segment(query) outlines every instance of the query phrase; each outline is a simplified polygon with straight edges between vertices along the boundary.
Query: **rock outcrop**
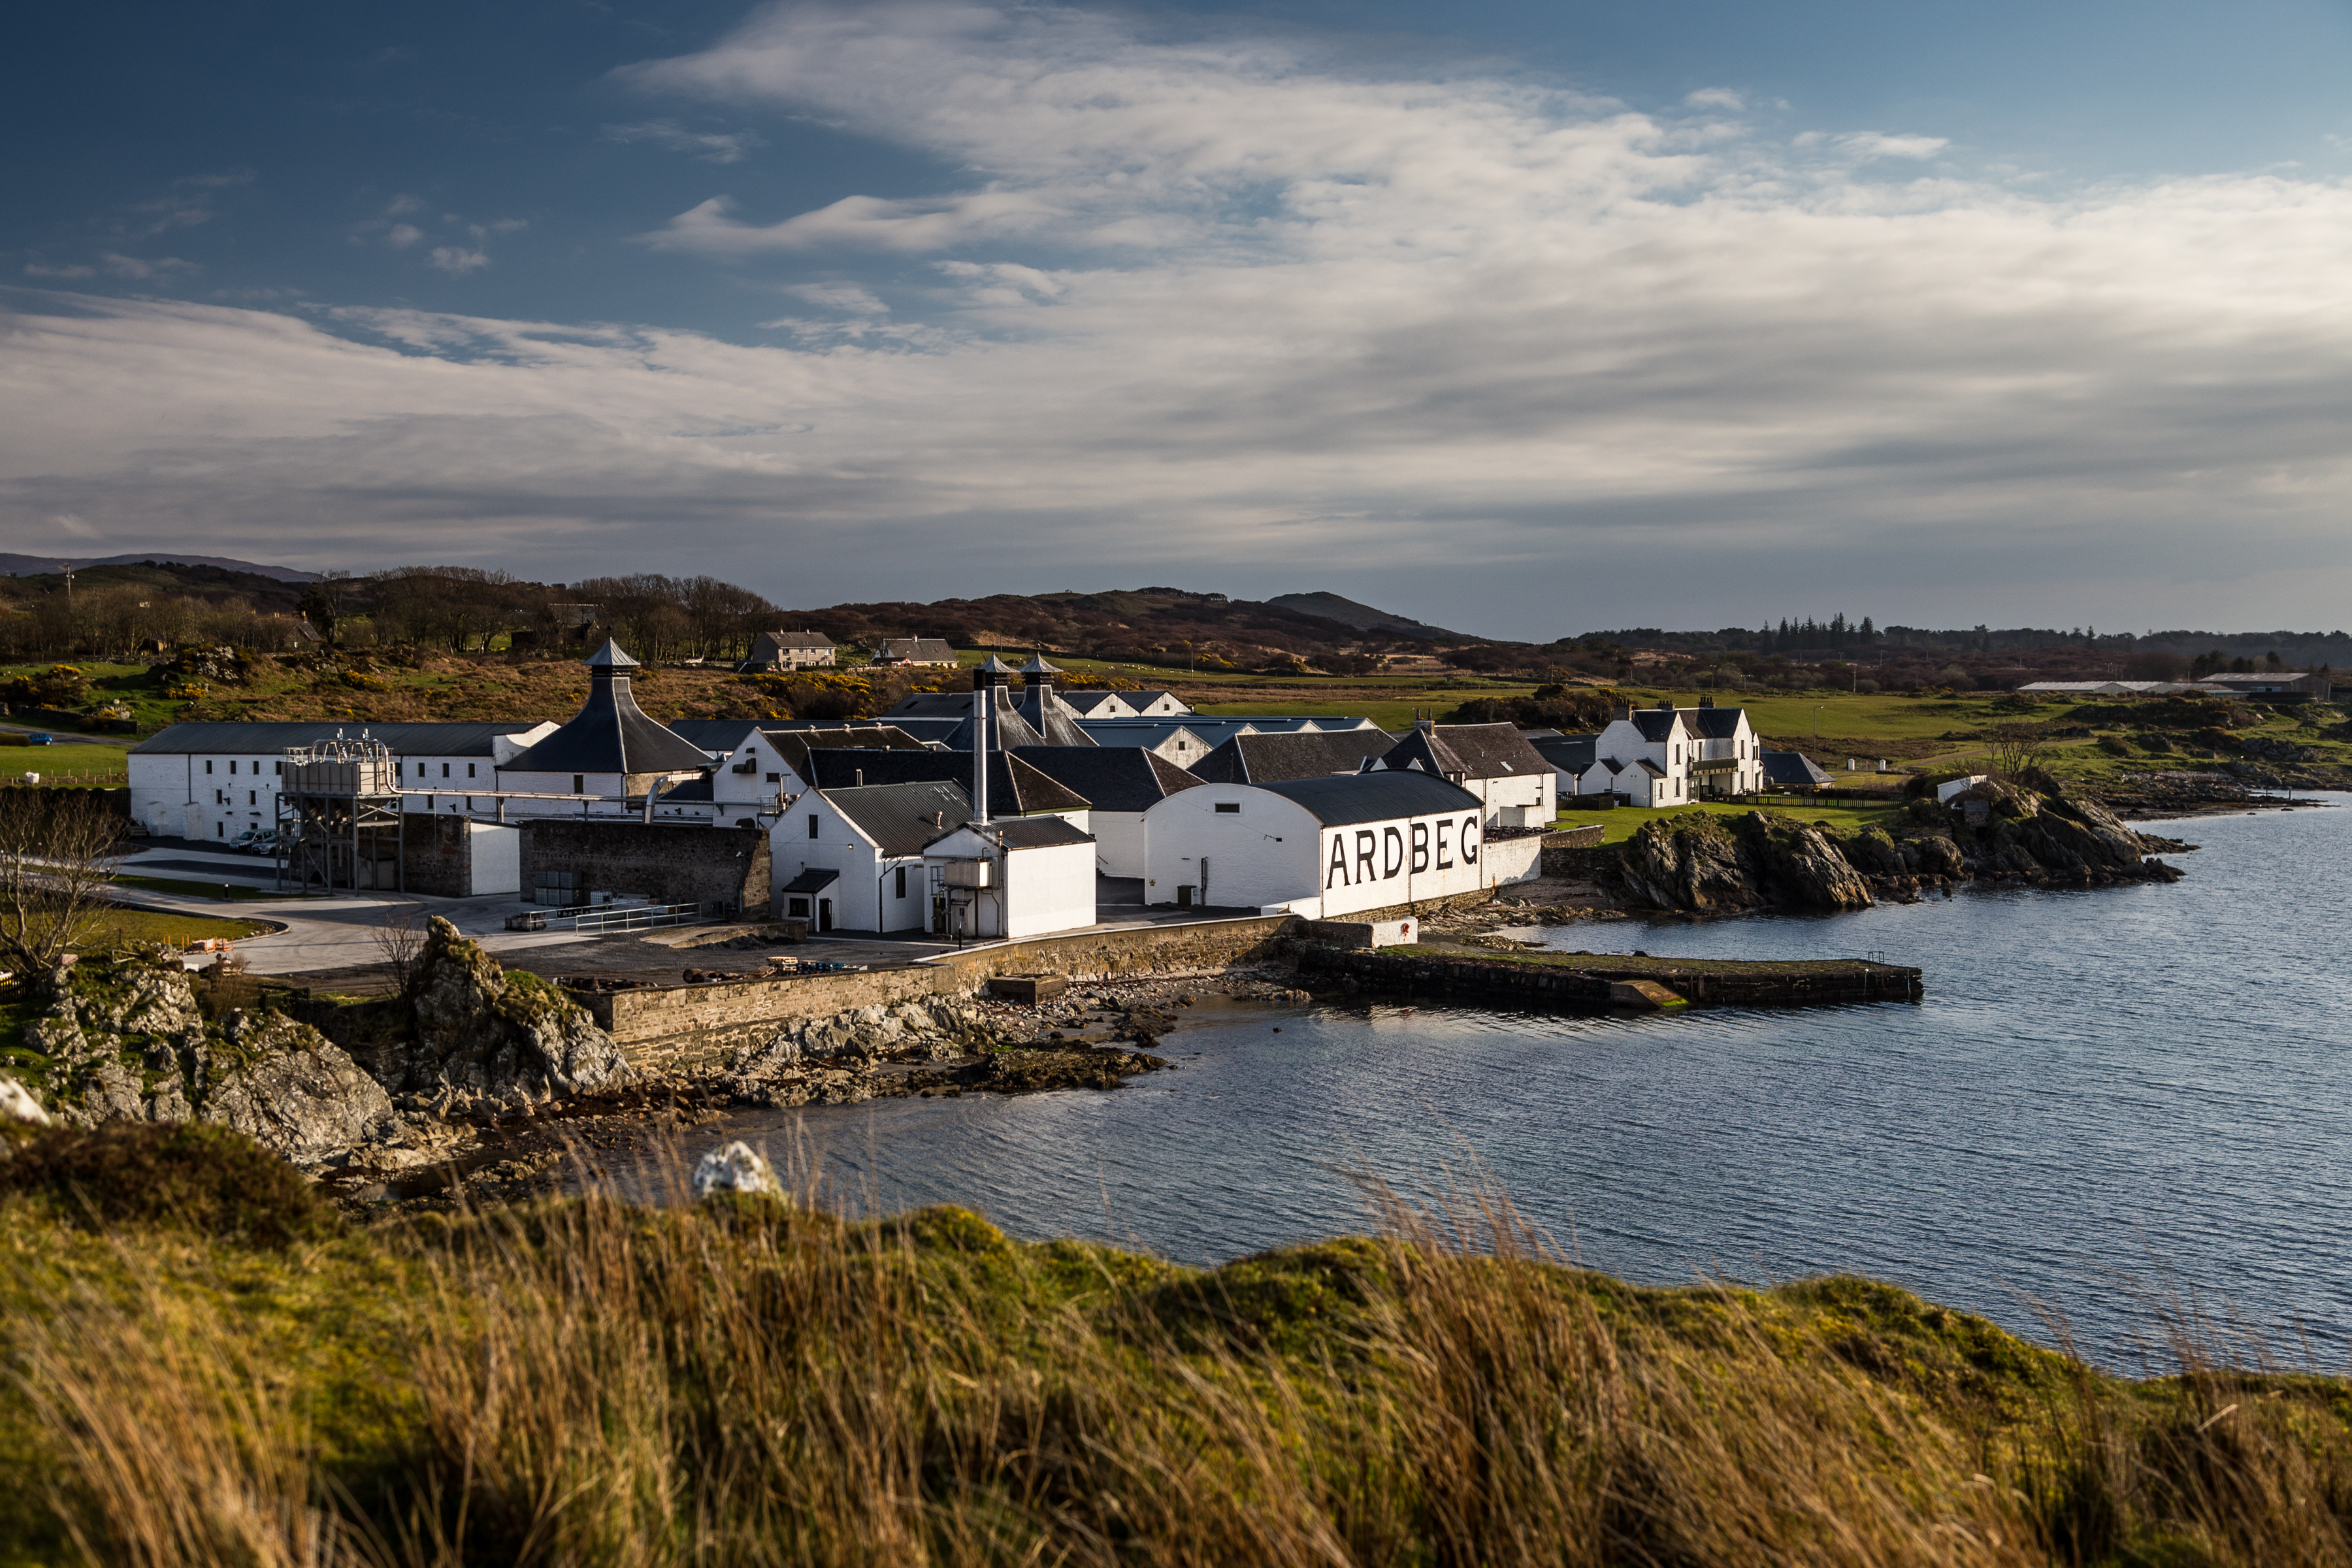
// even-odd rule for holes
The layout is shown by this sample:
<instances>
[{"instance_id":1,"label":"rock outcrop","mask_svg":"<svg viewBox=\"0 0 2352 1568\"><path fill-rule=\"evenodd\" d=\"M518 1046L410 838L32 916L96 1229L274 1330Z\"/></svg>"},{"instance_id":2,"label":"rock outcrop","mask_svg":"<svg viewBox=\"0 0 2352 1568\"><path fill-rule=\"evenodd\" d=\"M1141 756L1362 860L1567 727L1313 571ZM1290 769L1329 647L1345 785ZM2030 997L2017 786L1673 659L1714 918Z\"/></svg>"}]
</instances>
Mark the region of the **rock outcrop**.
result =
<instances>
[{"instance_id":1,"label":"rock outcrop","mask_svg":"<svg viewBox=\"0 0 2352 1568\"><path fill-rule=\"evenodd\" d=\"M205 1018L187 973L175 962L128 959L61 967L47 978L48 1009L26 1029L26 1043L48 1058L43 1078L58 1121L86 1128L108 1121L211 1122L239 1131L298 1165L320 1165L404 1148L409 1138L385 1091L344 1052L308 1026L264 1009L230 1011L217 1024Z\"/></svg>"},{"instance_id":2,"label":"rock outcrop","mask_svg":"<svg viewBox=\"0 0 2352 1568\"><path fill-rule=\"evenodd\" d=\"M702 1156L691 1175L691 1191L699 1200L718 1194L781 1194L782 1187L769 1162L747 1144L738 1140Z\"/></svg>"},{"instance_id":3,"label":"rock outcrop","mask_svg":"<svg viewBox=\"0 0 2352 1568\"><path fill-rule=\"evenodd\" d=\"M527 973L508 973L445 919L436 916L404 995L414 1021L409 1037L371 1049L365 1065L394 1094L480 1096L495 1101L542 1100L625 1087L634 1076L621 1051L588 1013L551 984Z\"/></svg>"},{"instance_id":4,"label":"rock outcrop","mask_svg":"<svg viewBox=\"0 0 2352 1568\"><path fill-rule=\"evenodd\" d=\"M1864 907L1874 902L1869 889L1832 840L1817 828L1757 811L1730 820L1696 811L1679 817L1654 819L1643 826L1625 847L1621 878L1629 894L1649 907L1712 914L1772 907L1837 910Z\"/></svg>"}]
</instances>

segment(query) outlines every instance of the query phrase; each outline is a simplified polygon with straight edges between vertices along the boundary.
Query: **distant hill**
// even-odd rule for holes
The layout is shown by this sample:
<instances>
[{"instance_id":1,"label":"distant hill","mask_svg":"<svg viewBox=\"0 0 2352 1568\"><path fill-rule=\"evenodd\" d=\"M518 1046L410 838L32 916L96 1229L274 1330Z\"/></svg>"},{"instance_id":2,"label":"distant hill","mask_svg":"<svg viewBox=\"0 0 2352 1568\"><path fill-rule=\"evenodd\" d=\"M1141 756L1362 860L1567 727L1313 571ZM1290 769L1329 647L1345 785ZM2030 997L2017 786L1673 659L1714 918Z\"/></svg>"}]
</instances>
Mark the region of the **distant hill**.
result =
<instances>
[{"instance_id":1,"label":"distant hill","mask_svg":"<svg viewBox=\"0 0 2352 1568\"><path fill-rule=\"evenodd\" d=\"M0 552L0 574L18 576L45 575L71 568L78 573L90 567L146 564L202 566L259 576L284 583L307 583L318 580L318 574L291 568L207 555L151 552L133 552L100 558L83 558Z\"/></svg>"},{"instance_id":2,"label":"distant hill","mask_svg":"<svg viewBox=\"0 0 2352 1568\"><path fill-rule=\"evenodd\" d=\"M1382 650L1419 641L1476 641L1330 595L1296 595L1263 603L1161 586L1087 594L1066 592L921 603L851 604L785 612L780 625L820 630L838 641L867 645L883 636L939 636L964 647L1031 648L1111 659L1204 668L1248 667L1299 657L1336 669L1335 659L1363 660ZM1293 601L1327 602L1376 624L1373 628L1311 610Z\"/></svg>"},{"instance_id":3,"label":"distant hill","mask_svg":"<svg viewBox=\"0 0 2352 1568\"><path fill-rule=\"evenodd\" d=\"M1336 622L1362 631L1423 638L1467 641L1475 639L1406 617L1391 614L1330 592L1279 595L1265 603Z\"/></svg>"}]
</instances>

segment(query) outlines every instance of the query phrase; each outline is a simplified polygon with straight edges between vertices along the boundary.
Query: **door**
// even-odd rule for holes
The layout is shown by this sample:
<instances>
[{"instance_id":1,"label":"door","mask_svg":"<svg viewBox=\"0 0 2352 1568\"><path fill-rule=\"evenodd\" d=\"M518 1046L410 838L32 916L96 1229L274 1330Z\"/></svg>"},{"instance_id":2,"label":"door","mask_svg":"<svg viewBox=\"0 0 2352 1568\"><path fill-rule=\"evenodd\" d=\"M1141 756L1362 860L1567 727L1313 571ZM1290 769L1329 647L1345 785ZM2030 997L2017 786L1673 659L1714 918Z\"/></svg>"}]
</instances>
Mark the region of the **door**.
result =
<instances>
[{"instance_id":1,"label":"door","mask_svg":"<svg viewBox=\"0 0 2352 1568\"><path fill-rule=\"evenodd\" d=\"M818 901L819 921L818 928L820 931L831 931L834 928L834 916L833 900L828 898L820 898Z\"/></svg>"}]
</instances>

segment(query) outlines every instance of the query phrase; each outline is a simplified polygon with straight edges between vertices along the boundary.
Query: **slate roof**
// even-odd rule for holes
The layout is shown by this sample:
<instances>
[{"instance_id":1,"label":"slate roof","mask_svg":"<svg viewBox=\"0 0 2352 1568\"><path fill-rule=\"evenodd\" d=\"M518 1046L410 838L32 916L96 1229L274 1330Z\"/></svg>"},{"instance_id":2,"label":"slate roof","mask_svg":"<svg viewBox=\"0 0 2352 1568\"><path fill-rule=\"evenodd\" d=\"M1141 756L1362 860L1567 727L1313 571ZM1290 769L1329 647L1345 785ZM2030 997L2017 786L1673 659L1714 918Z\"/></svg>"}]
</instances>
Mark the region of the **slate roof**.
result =
<instances>
[{"instance_id":1,"label":"slate roof","mask_svg":"<svg viewBox=\"0 0 2352 1568\"><path fill-rule=\"evenodd\" d=\"M1816 765L1801 752L1790 751L1777 751L1767 749L1759 753L1767 783L1783 786L1816 787L1832 783L1832 775Z\"/></svg>"},{"instance_id":2,"label":"slate roof","mask_svg":"<svg viewBox=\"0 0 2352 1568\"><path fill-rule=\"evenodd\" d=\"M292 747L313 745L340 737L351 740L366 738L383 742L395 756L492 756L494 739L526 732L536 725L524 721L371 723L313 721L246 722L174 722L131 749L136 754L274 755Z\"/></svg>"},{"instance_id":3,"label":"slate roof","mask_svg":"<svg viewBox=\"0 0 2352 1568\"><path fill-rule=\"evenodd\" d=\"M1016 757L1088 801L1095 810L1138 814L1174 792L1201 785L1204 781L1149 751L1129 746L1098 747L1041 746L1020 748Z\"/></svg>"},{"instance_id":4,"label":"slate roof","mask_svg":"<svg viewBox=\"0 0 2352 1568\"><path fill-rule=\"evenodd\" d=\"M815 893L833 884L840 877L837 869L826 868L806 868L782 888L782 891L788 893Z\"/></svg>"},{"instance_id":5,"label":"slate roof","mask_svg":"<svg viewBox=\"0 0 2352 1568\"><path fill-rule=\"evenodd\" d=\"M671 731L705 751L723 755L730 753L761 727L758 721L745 720L676 720L667 726Z\"/></svg>"},{"instance_id":6,"label":"slate roof","mask_svg":"<svg viewBox=\"0 0 2352 1568\"><path fill-rule=\"evenodd\" d=\"M1530 739L1529 745L1557 770L1576 773L1589 769L1597 760L1597 734L1563 734Z\"/></svg>"},{"instance_id":7,"label":"slate roof","mask_svg":"<svg viewBox=\"0 0 2352 1568\"><path fill-rule=\"evenodd\" d=\"M1743 710L1738 708L1702 708L1677 710L1688 728L1701 737L1708 739L1731 739L1735 737Z\"/></svg>"},{"instance_id":8,"label":"slate roof","mask_svg":"<svg viewBox=\"0 0 2352 1568\"><path fill-rule=\"evenodd\" d=\"M1326 826L1483 810L1479 798L1467 790L1425 773L1385 771L1335 776L1293 779L1257 786L1300 805Z\"/></svg>"},{"instance_id":9,"label":"slate roof","mask_svg":"<svg viewBox=\"0 0 2352 1568\"><path fill-rule=\"evenodd\" d=\"M1012 821L992 822L985 831L1010 851L1097 842L1093 837L1056 816Z\"/></svg>"},{"instance_id":10,"label":"slate roof","mask_svg":"<svg viewBox=\"0 0 2352 1568\"><path fill-rule=\"evenodd\" d=\"M805 649L823 650L834 648L837 646L824 634L813 632L779 632L761 633L754 645L754 658L760 642L764 642L778 649Z\"/></svg>"},{"instance_id":11,"label":"slate roof","mask_svg":"<svg viewBox=\"0 0 2352 1568\"><path fill-rule=\"evenodd\" d=\"M919 857L925 846L970 820L971 805L965 789L954 783L938 779L821 790L817 793L877 845L882 854L892 857Z\"/></svg>"},{"instance_id":12,"label":"slate roof","mask_svg":"<svg viewBox=\"0 0 2352 1568\"><path fill-rule=\"evenodd\" d=\"M955 652L950 645L941 638L918 637L885 638L877 653L874 663L899 661L952 664L957 662Z\"/></svg>"},{"instance_id":13,"label":"slate roof","mask_svg":"<svg viewBox=\"0 0 2352 1568\"><path fill-rule=\"evenodd\" d=\"M862 725L814 730L762 730L763 735L787 766L805 782L811 779L806 761L812 752L835 750L882 751L926 751L923 742L891 725Z\"/></svg>"},{"instance_id":14,"label":"slate roof","mask_svg":"<svg viewBox=\"0 0 2352 1568\"><path fill-rule=\"evenodd\" d=\"M1367 761L1391 750L1396 738L1376 729L1337 731L1310 731L1284 733L1244 733L1222 742L1190 769L1203 781L1260 784L1356 772Z\"/></svg>"},{"instance_id":15,"label":"slate roof","mask_svg":"<svg viewBox=\"0 0 2352 1568\"><path fill-rule=\"evenodd\" d=\"M712 762L705 751L642 713L635 701L625 670L637 665L610 639L585 662L592 672L589 694L580 714L504 765L504 773L639 774L709 768Z\"/></svg>"},{"instance_id":16,"label":"slate roof","mask_svg":"<svg viewBox=\"0 0 2352 1568\"><path fill-rule=\"evenodd\" d=\"M1655 710L1634 710L1629 718L1646 742L1664 742L1670 738L1679 711L1672 709Z\"/></svg>"},{"instance_id":17,"label":"slate roof","mask_svg":"<svg viewBox=\"0 0 2352 1568\"><path fill-rule=\"evenodd\" d=\"M910 751L824 750L809 753L810 772L801 774L817 788L827 791L857 786L861 772L866 785L925 781L951 783L967 787L972 776L972 752L924 749ZM1091 803L1016 757L1002 752L990 755L989 804L992 815L1085 809Z\"/></svg>"},{"instance_id":18,"label":"slate roof","mask_svg":"<svg viewBox=\"0 0 2352 1568\"><path fill-rule=\"evenodd\" d=\"M1162 690L1139 690L1134 692L1121 694L1125 700L1140 713L1154 704L1163 700L1173 702L1185 712L1190 712L1190 706L1170 692Z\"/></svg>"}]
</instances>

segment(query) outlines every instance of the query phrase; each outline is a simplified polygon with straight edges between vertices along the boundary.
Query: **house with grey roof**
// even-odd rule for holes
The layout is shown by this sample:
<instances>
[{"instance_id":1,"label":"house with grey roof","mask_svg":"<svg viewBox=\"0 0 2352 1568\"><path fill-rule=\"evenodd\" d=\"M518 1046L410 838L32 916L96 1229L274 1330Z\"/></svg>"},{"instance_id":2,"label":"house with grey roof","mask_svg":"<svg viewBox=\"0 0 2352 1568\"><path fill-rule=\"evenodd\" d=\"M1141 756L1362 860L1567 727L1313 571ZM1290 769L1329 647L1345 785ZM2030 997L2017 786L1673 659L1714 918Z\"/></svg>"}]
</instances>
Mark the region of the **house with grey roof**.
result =
<instances>
[{"instance_id":1,"label":"house with grey roof","mask_svg":"<svg viewBox=\"0 0 2352 1568\"><path fill-rule=\"evenodd\" d=\"M1761 751L1759 759L1767 787L1777 790L1809 792L1830 787L1834 782L1832 775L1821 768L1801 752L1768 750Z\"/></svg>"},{"instance_id":2,"label":"house with grey roof","mask_svg":"<svg viewBox=\"0 0 2352 1568\"><path fill-rule=\"evenodd\" d=\"M1549 828L1556 814L1557 782L1553 766L1508 722L1441 726L1423 720L1412 731L1368 764L1372 770L1426 772L1473 791L1486 805L1486 828L1524 830Z\"/></svg>"},{"instance_id":3,"label":"house with grey roof","mask_svg":"<svg viewBox=\"0 0 2352 1568\"><path fill-rule=\"evenodd\" d=\"M1145 812L1147 903L1297 913L1314 919L1417 910L1423 902L1532 878L1539 869L1539 836L1490 844L1485 835L1486 805L1476 794L1424 770L1399 769L1309 776L1255 784L1217 781L1171 795Z\"/></svg>"},{"instance_id":4,"label":"house with grey roof","mask_svg":"<svg viewBox=\"0 0 2352 1568\"><path fill-rule=\"evenodd\" d=\"M1207 755L1217 742L1192 727L1192 722L1171 720L1116 720L1112 721L1080 721L1080 728L1097 747L1108 749L1139 749L1148 751L1183 768Z\"/></svg>"},{"instance_id":5,"label":"house with grey roof","mask_svg":"<svg viewBox=\"0 0 2352 1568\"><path fill-rule=\"evenodd\" d=\"M1144 813L1171 793L1200 786L1203 781L1144 747L1027 747L1013 753L1016 760L1034 769L1087 802L1087 826L1097 845L1097 869L1106 876L1126 879L1145 878Z\"/></svg>"},{"instance_id":6,"label":"house with grey roof","mask_svg":"<svg viewBox=\"0 0 2352 1568\"><path fill-rule=\"evenodd\" d=\"M1555 775L1555 795L1559 800L1584 795L1613 795L1613 773L1600 759L1597 749L1598 733L1569 734L1555 733L1528 736L1529 744L1552 766Z\"/></svg>"},{"instance_id":7,"label":"house with grey roof","mask_svg":"<svg viewBox=\"0 0 2352 1568\"><path fill-rule=\"evenodd\" d=\"M973 780L973 753L924 748L914 750L820 749L806 753L804 777L813 788L837 789L878 784L926 781L952 782L969 790ZM989 755L989 807L992 816L1011 816L1049 813L1073 816L1083 827L1090 802L1043 773L1016 752L994 752Z\"/></svg>"},{"instance_id":8,"label":"house with grey roof","mask_svg":"<svg viewBox=\"0 0 2352 1568\"><path fill-rule=\"evenodd\" d=\"M880 666L933 666L952 668L959 662L953 647L944 640L934 637L914 637L883 639L869 663Z\"/></svg>"},{"instance_id":9,"label":"house with grey roof","mask_svg":"<svg viewBox=\"0 0 2352 1568\"><path fill-rule=\"evenodd\" d=\"M837 646L824 634L804 630L794 632L774 631L760 633L754 639L747 657L738 668L746 673L776 673L808 668L832 668L837 661Z\"/></svg>"},{"instance_id":10,"label":"house with grey roof","mask_svg":"<svg viewBox=\"0 0 2352 1568\"><path fill-rule=\"evenodd\" d=\"M1056 816L988 822L969 821L925 847L924 855L934 898L935 931L962 940L1017 940L1078 929L1097 923L1096 844L1081 825Z\"/></svg>"}]
</instances>

